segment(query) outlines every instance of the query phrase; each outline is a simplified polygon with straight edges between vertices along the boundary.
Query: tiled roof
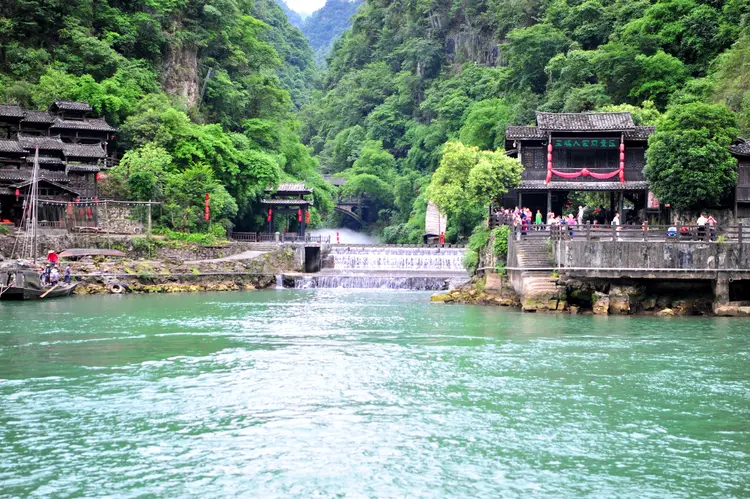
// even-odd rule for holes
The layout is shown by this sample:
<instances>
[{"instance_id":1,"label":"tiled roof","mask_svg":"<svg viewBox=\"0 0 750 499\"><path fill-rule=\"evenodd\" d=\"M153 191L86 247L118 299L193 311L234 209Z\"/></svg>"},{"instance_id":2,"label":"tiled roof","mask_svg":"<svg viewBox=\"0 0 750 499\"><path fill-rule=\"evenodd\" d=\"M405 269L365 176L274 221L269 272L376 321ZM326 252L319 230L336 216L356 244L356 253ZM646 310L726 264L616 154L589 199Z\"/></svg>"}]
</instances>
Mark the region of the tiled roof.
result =
<instances>
[{"instance_id":1,"label":"tiled roof","mask_svg":"<svg viewBox=\"0 0 750 499\"><path fill-rule=\"evenodd\" d=\"M278 188L274 189L270 187L266 189L266 192L285 192L304 193L308 193L312 192L312 189L306 188L303 182L298 183L283 183L279 184Z\"/></svg>"},{"instance_id":2,"label":"tiled roof","mask_svg":"<svg viewBox=\"0 0 750 499\"><path fill-rule=\"evenodd\" d=\"M730 151L735 155L750 156L750 143L744 141L730 147Z\"/></svg>"},{"instance_id":3,"label":"tiled roof","mask_svg":"<svg viewBox=\"0 0 750 499\"><path fill-rule=\"evenodd\" d=\"M78 172L93 173L98 172L102 169L98 165L86 164L78 164L74 165L69 165L67 169L68 172Z\"/></svg>"},{"instance_id":4,"label":"tiled roof","mask_svg":"<svg viewBox=\"0 0 750 499\"><path fill-rule=\"evenodd\" d=\"M89 104L85 101L80 102L72 101L68 101L56 100L54 104L58 109L65 111L69 111L90 112L93 110Z\"/></svg>"},{"instance_id":5,"label":"tiled roof","mask_svg":"<svg viewBox=\"0 0 750 499\"><path fill-rule=\"evenodd\" d=\"M551 131L618 131L633 130L635 126L630 113L625 112L615 113L557 113L537 112L536 115L537 124L540 129Z\"/></svg>"},{"instance_id":6,"label":"tiled roof","mask_svg":"<svg viewBox=\"0 0 750 499\"><path fill-rule=\"evenodd\" d=\"M63 163L62 159L55 157L43 156L39 156L39 164L55 164L62 165ZM27 155L26 159L28 164L33 164L34 160L34 156L32 153L31 155Z\"/></svg>"},{"instance_id":7,"label":"tiled roof","mask_svg":"<svg viewBox=\"0 0 750 499\"><path fill-rule=\"evenodd\" d=\"M26 168L24 169L0 169L0 180L21 181L30 181L33 174L32 169ZM57 172L54 171L40 170L39 175L41 180L60 182L68 182L70 181L64 172L59 171Z\"/></svg>"},{"instance_id":8,"label":"tiled roof","mask_svg":"<svg viewBox=\"0 0 750 499\"><path fill-rule=\"evenodd\" d=\"M0 152L13 153L25 154L26 152L21 146L21 144L16 140L4 139L0 139Z\"/></svg>"},{"instance_id":9,"label":"tiled roof","mask_svg":"<svg viewBox=\"0 0 750 499\"><path fill-rule=\"evenodd\" d=\"M24 114L23 122L38 123L53 123L55 118L46 111L25 111Z\"/></svg>"},{"instance_id":10,"label":"tiled roof","mask_svg":"<svg viewBox=\"0 0 750 499\"><path fill-rule=\"evenodd\" d=\"M24 149L31 150L33 151L37 146L42 150L63 150L64 143L57 137L30 136L19 136L19 142Z\"/></svg>"},{"instance_id":11,"label":"tiled roof","mask_svg":"<svg viewBox=\"0 0 750 499\"><path fill-rule=\"evenodd\" d=\"M604 191L615 190L648 190L648 183L645 181L630 181L625 183L596 181L586 182L572 182L568 181L562 182L551 182L547 185L544 180L523 180L518 189L523 190L588 190L595 191L599 190Z\"/></svg>"},{"instance_id":12,"label":"tiled roof","mask_svg":"<svg viewBox=\"0 0 750 499\"><path fill-rule=\"evenodd\" d=\"M24 112L20 106L11 104L0 104L0 116L5 117L21 118L24 116Z\"/></svg>"},{"instance_id":13,"label":"tiled roof","mask_svg":"<svg viewBox=\"0 0 750 499\"><path fill-rule=\"evenodd\" d=\"M63 148L65 156L69 157L92 158L103 158L106 156L104 150L100 144L89 145L87 144L72 144L64 143Z\"/></svg>"},{"instance_id":14,"label":"tiled roof","mask_svg":"<svg viewBox=\"0 0 750 499\"><path fill-rule=\"evenodd\" d=\"M87 119L79 121L75 120L63 120L57 117L51 128L62 129L78 129L109 132L118 130L108 124L104 118L97 118Z\"/></svg>"},{"instance_id":15,"label":"tiled roof","mask_svg":"<svg viewBox=\"0 0 750 499\"><path fill-rule=\"evenodd\" d=\"M277 206L278 205L301 206L309 206L314 205L312 201L293 199L286 200L284 199L275 199L271 200L262 200L260 204Z\"/></svg>"},{"instance_id":16,"label":"tiled roof","mask_svg":"<svg viewBox=\"0 0 750 499\"><path fill-rule=\"evenodd\" d=\"M643 126L636 126L633 130L629 130L624 132L625 139L634 140L646 140L655 132L655 127Z\"/></svg>"},{"instance_id":17,"label":"tiled roof","mask_svg":"<svg viewBox=\"0 0 750 499\"><path fill-rule=\"evenodd\" d=\"M535 126L506 126L506 139L510 140L521 139L542 139L547 137L547 134L541 129Z\"/></svg>"}]
</instances>

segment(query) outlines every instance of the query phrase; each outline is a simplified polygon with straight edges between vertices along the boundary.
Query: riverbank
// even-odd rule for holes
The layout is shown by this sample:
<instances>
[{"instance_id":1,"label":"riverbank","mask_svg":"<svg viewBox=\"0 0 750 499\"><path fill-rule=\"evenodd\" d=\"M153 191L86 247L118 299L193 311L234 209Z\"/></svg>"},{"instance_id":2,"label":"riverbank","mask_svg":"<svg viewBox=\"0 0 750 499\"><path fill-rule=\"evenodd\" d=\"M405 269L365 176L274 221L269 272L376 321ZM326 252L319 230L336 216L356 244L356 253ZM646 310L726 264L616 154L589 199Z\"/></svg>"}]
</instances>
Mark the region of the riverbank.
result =
<instances>
[{"instance_id":1,"label":"riverbank","mask_svg":"<svg viewBox=\"0 0 750 499\"><path fill-rule=\"evenodd\" d=\"M512 288L507 277L493 273L479 278L475 277L472 282L450 291L433 295L430 302L437 303L513 307L526 312L551 312L577 315L658 316L662 317L685 316L750 317L750 303L742 302L714 304L712 287L708 283L684 282L647 282L623 279L618 280L596 279L587 280L550 278L554 283L554 292L529 293L522 298Z\"/></svg>"},{"instance_id":2,"label":"riverbank","mask_svg":"<svg viewBox=\"0 0 750 499\"><path fill-rule=\"evenodd\" d=\"M116 249L127 255L123 258L96 256L61 262L62 269L69 265L74 281L79 283L74 293L81 295L120 293L176 293L214 291L231 291L261 289L275 285L276 275L300 271L304 265L304 258L300 258L299 249L292 245L263 245L248 243L226 243L208 246L182 241L170 241L154 238L118 236L61 235L40 237L40 254L45 254L50 249L58 251L69 248ZM0 251L10 254L14 238L0 236Z\"/></svg>"}]
</instances>

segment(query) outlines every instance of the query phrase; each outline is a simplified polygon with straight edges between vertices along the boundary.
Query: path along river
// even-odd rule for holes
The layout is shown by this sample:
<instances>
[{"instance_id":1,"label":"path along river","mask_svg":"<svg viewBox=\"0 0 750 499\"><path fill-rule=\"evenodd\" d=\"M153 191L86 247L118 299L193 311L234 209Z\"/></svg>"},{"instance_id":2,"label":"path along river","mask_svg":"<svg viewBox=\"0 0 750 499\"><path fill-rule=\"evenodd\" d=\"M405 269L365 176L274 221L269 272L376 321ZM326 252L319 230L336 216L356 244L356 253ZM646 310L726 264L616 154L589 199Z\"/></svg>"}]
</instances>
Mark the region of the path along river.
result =
<instances>
[{"instance_id":1,"label":"path along river","mask_svg":"<svg viewBox=\"0 0 750 499\"><path fill-rule=\"evenodd\" d=\"M248 293L74 298L49 302L0 304L0 496L159 496L328 497L340 495L390 497L717 497L744 496L750 492L750 321L719 319L602 318L561 315L523 315L508 309L430 305L426 293L385 291L285 290Z\"/></svg>"}]
</instances>

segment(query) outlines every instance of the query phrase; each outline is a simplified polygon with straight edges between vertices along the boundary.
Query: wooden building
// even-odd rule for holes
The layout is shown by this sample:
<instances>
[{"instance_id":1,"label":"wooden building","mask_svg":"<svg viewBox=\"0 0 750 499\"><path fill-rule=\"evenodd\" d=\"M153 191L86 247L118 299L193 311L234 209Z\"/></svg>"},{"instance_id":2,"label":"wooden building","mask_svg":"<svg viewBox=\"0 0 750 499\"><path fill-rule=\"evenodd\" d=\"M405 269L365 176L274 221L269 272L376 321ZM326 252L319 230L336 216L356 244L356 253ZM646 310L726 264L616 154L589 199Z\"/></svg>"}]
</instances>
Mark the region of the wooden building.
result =
<instances>
[{"instance_id":1,"label":"wooden building","mask_svg":"<svg viewBox=\"0 0 750 499\"><path fill-rule=\"evenodd\" d=\"M294 215L298 223L297 235L301 236L305 236L306 228L309 221L309 208L313 205L313 201L305 199L305 196L311 196L313 192L313 188L307 188L304 183L281 183L276 189L268 188L264 191L270 196L260 202L266 211L266 216L269 233L273 233L278 230L275 226L275 217L278 215Z\"/></svg>"},{"instance_id":2,"label":"wooden building","mask_svg":"<svg viewBox=\"0 0 750 499\"><path fill-rule=\"evenodd\" d=\"M608 193L610 201L609 211L618 210L624 220L623 212L624 200L630 201L638 213L646 209L649 197L647 184L643 172L648 138L654 131L653 127L635 126L630 113L555 113L537 112L536 117L537 126L508 126L506 132L506 150L521 161L524 169L520 186L503 200L506 207L523 206L546 213L549 209L560 215L568 193L574 191L595 191Z\"/></svg>"},{"instance_id":3,"label":"wooden building","mask_svg":"<svg viewBox=\"0 0 750 499\"><path fill-rule=\"evenodd\" d=\"M738 162L738 181L735 193L735 215L739 218L750 218L750 143L743 139L739 139L738 143L734 144L730 150Z\"/></svg>"},{"instance_id":4,"label":"wooden building","mask_svg":"<svg viewBox=\"0 0 750 499\"><path fill-rule=\"evenodd\" d=\"M96 198L99 172L107 169L117 163L111 143L117 131L102 118L91 117L92 109L86 102L57 101L46 111L25 110L16 105L0 105L0 220L10 220L16 224L20 221L23 202L28 194L32 176L35 151L39 149L40 180L39 189L40 199L63 201L83 200Z\"/></svg>"}]
</instances>

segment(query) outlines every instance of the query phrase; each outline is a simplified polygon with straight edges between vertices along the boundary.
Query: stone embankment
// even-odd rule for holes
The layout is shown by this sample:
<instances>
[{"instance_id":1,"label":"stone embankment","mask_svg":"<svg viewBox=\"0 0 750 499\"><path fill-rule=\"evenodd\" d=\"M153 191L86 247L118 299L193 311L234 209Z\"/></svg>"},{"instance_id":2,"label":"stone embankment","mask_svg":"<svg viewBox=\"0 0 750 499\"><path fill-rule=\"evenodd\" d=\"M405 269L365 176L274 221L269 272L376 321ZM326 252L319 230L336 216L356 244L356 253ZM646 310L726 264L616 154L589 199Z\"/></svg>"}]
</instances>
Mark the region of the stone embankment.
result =
<instances>
[{"instance_id":1,"label":"stone embankment","mask_svg":"<svg viewBox=\"0 0 750 499\"><path fill-rule=\"evenodd\" d=\"M40 253L45 255L48 249L61 250L74 247L81 248L118 249L126 254L126 258L112 258L97 256L61 262L62 269L69 265L74 279L78 284L75 294L140 293L162 293L249 290L266 288L275 284L277 275L301 270L305 263L296 247L289 245L261 248L251 244L231 243L209 246L177 241L147 240L142 237L57 236L40 239ZM13 238L0 236L0 254L11 254Z\"/></svg>"},{"instance_id":2,"label":"stone embankment","mask_svg":"<svg viewBox=\"0 0 750 499\"><path fill-rule=\"evenodd\" d=\"M668 316L719 315L750 316L750 304L746 307L727 309L726 313L714 307L710 287L694 283L655 283L651 286L625 281L591 280L564 281L550 277L559 291L553 294L545 293L534 293L536 303L526 303L530 298L521 299L505 278L493 273L487 275L485 279L475 279L472 283L449 292L436 294L430 299L434 303L449 303L515 307L527 312L556 312L591 315L645 315Z\"/></svg>"}]
</instances>

